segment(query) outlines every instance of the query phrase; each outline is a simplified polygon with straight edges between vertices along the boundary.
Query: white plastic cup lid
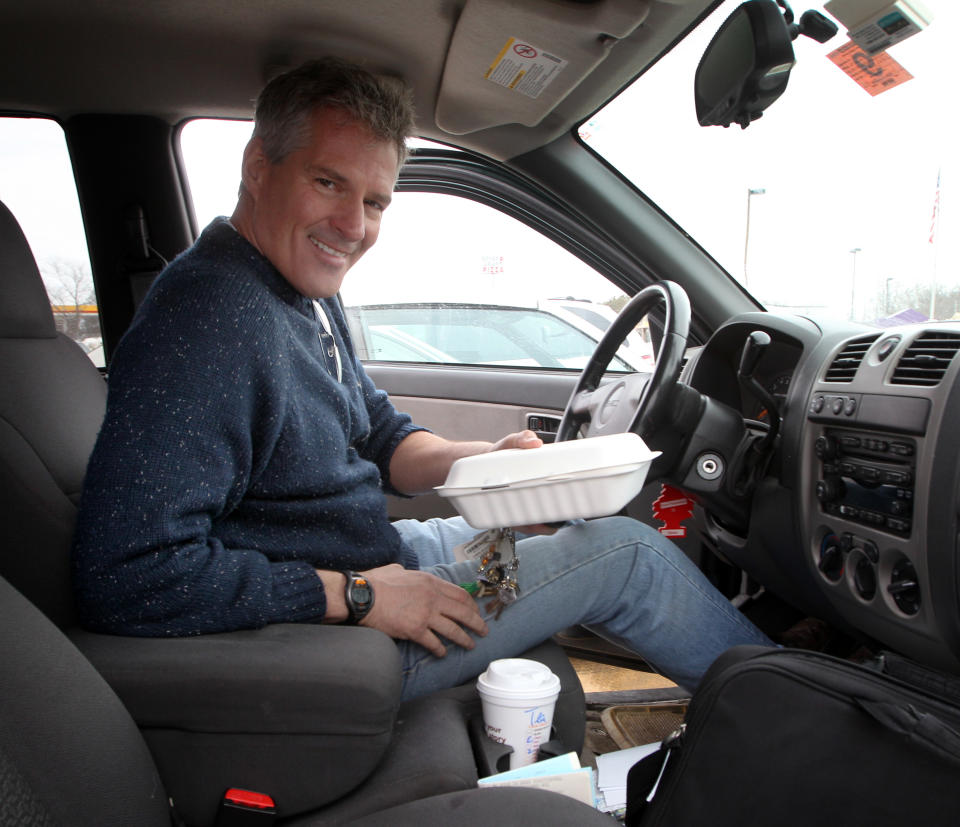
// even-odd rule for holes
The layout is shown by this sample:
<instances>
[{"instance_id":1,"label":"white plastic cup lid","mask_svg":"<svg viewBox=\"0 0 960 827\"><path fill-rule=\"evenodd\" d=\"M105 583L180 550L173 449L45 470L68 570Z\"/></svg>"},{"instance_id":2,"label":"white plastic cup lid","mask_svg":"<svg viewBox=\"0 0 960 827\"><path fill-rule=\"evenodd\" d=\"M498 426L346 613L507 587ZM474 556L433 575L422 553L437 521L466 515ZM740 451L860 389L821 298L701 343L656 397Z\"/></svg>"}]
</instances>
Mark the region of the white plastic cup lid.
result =
<instances>
[{"instance_id":1,"label":"white plastic cup lid","mask_svg":"<svg viewBox=\"0 0 960 827\"><path fill-rule=\"evenodd\" d=\"M508 700L533 700L558 695L561 687L559 678L544 664L528 659L511 658L493 661L489 664L487 670L478 677L477 687L479 692L487 697Z\"/></svg>"}]
</instances>

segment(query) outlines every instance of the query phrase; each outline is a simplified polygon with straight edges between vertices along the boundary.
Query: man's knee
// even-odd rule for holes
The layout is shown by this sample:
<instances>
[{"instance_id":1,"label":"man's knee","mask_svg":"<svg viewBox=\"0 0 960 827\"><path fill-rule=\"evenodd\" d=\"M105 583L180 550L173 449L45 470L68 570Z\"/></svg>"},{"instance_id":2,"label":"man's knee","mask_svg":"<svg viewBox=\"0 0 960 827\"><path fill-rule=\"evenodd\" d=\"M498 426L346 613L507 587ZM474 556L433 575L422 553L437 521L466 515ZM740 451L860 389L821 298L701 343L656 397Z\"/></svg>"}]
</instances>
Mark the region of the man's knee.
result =
<instances>
[{"instance_id":1,"label":"man's knee","mask_svg":"<svg viewBox=\"0 0 960 827\"><path fill-rule=\"evenodd\" d=\"M666 564L685 571L692 563L684 552L671 540L663 535L655 528L631 517L621 516L612 516L587 522L582 525L587 533L584 539L584 545L600 550L606 549L635 561L656 567Z\"/></svg>"},{"instance_id":2,"label":"man's knee","mask_svg":"<svg viewBox=\"0 0 960 827\"><path fill-rule=\"evenodd\" d=\"M635 544L641 544L669 549L676 549L675 544L652 527L631 517L618 515L587 521L573 528L581 527L590 533L609 537L612 542L618 542L624 545Z\"/></svg>"}]
</instances>

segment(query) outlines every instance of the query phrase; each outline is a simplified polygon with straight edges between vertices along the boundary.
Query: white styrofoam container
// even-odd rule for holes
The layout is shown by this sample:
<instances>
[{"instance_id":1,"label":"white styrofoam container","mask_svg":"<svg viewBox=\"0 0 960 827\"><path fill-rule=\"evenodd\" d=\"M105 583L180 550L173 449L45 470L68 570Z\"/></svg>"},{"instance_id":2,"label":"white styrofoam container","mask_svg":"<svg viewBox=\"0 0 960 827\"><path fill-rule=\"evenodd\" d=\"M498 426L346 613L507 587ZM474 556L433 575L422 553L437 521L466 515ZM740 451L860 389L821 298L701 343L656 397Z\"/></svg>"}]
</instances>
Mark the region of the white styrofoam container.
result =
<instances>
[{"instance_id":1,"label":"white styrofoam container","mask_svg":"<svg viewBox=\"0 0 960 827\"><path fill-rule=\"evenodd\" d=\"M649 449L640 437L631 432L548 444L536 449L509 449L462 458L452 465L444 485L435 489L439 495L447 498L470 525L478 529L527 525L609 515L618 512L638 494L644 484L650 464L661 453Z\"/></svg>"}]
</instances>

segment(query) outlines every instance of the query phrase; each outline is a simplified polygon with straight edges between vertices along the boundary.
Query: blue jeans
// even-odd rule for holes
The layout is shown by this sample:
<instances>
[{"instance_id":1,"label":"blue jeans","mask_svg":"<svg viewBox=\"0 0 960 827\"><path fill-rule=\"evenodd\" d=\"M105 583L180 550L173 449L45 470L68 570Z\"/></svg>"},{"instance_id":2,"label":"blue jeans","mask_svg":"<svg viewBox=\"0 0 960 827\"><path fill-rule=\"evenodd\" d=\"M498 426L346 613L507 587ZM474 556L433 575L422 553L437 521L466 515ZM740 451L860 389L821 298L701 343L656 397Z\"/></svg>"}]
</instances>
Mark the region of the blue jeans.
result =
<instances>
[{"instance_id":1,"label":"blue jeans","mask_svg":"<svg viewBox=\"0 0 960 827\"><path fill-rule=\"evenodd\" d=\"M567 627L583 624L604 638L639 653L653 668L691 692L713 660L729 647L739 644L774 645L722 596L678 547L647 525L623 516L567 525L551 536L529 536L517 542L519 598L496 619L484 612L490 631L471 651L450 644L445 658L437 658L417 644L398 640L403 662L403 700L463 683L481 673L491 660L516 656ZM406 543L417 552L422 568L455 583L476 581L476 562L455 562L452 548L479 533L459 517L424 521L404 520L393 523Z\"/></svg>"}]
</instances>

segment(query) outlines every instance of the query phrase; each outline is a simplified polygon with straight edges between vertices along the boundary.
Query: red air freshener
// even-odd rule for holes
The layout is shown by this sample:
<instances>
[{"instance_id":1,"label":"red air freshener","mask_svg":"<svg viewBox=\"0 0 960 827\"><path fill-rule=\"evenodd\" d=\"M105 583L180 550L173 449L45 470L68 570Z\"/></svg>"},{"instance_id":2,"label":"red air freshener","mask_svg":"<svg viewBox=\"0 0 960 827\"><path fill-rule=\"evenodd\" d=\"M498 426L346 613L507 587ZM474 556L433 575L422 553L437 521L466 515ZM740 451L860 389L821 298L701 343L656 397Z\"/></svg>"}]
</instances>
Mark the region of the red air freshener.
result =
<instances>
[{"instance_id":1,"label":"red air freshener","mask_svg":"<svg viewBox=\"0 0 960 827\"><path fill-rule=\"evenodd\" d=\"M664 484L661 488L660 496L654 501L652 508L653 517L665 524L658 529L664 536L673 537L686 537L686 528L682 525L683 521L692 518L694 502L686 493L672 486Z\"/></svg>"}]
</instances>

